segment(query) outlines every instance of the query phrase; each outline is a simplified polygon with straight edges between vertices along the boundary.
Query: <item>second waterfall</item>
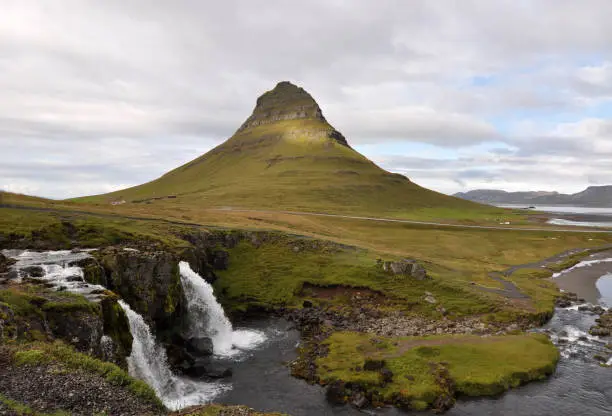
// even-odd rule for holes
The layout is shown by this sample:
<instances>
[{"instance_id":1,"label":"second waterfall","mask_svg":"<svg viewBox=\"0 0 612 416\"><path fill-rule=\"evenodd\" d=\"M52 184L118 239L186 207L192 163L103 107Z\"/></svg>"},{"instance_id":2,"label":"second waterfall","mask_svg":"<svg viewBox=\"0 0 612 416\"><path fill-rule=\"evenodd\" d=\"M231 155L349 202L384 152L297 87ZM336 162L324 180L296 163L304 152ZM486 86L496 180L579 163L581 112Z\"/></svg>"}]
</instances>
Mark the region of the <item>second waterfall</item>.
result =
<instances>
[{"instance_id":1,"label":"second waterfall","mask_svg":"<svg viewBox=\"0 0 612 416\"><path fill-rule=\"evenodd\" d=\"M254 348L265 341L266 337L262 332L252 330L234 329L221 306L215 297L212 286L190 268L187 262L182 261L179 265L182 285L187 302L189 329L189 336L194 337L209 337L213 340L214 354L224 356L233 356L239 354L243 351Z\"/></svg>"}]
</instances>

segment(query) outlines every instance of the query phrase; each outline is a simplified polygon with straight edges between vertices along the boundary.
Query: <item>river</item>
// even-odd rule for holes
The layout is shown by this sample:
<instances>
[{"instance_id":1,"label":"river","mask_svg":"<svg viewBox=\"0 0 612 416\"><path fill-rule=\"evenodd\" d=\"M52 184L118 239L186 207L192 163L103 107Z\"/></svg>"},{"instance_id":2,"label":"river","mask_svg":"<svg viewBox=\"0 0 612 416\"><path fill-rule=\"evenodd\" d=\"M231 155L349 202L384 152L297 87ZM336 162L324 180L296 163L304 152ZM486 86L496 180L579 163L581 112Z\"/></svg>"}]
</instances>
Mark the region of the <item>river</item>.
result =
<instances>
[{"instance_id":1,"label":"river","mask_svg":"<svg viewBox=\"0 0 612 416\"><path fill-rule=\"evenodd\" d=\"M190 314L195 317L202 312L217 316L216 323L208 322L205 329L210 332L214 326L215 333L223 338L216 345L223 345L226 339L232 339L232 344L243 344L236 354L221 350L216 359L220 365L227 365L233 369L233 377L217 383L208 383L172 375L164 364L163 354L143 320L126 305L122 304L127 313L135 340L133 355L129 359L131 373L148 381L155 389L169 407L177 408L187 405L210 401L228 404L244 404L262 411L279 411L295 416L342 415L423 415L423 413L405 413L393 408L366 410L360 410L347 406L333 406L327 403L323 388L310 385L291 376L287 364L296 358L296 349L300 341L299 333L286 320L275 318L258 319L242 323L238 329L227 322L209 287L183 263L181 267L183 283L188 297L200 305L208 305L205 312L190 308ZM560 350L561 358L557 371L550 379L517 388L499 397L473 400L461 400L446 414L451 416L516 415L520 416L577 415L603 416L612 414L612 368L600 367L593 358L595 354L606 353L606 344L612 340L590 336L587 331L594 324L596 316L575 307L558 308L553 318L541 331L547 331ZM561 288L574 291L591 303L612 306L612 253L599 253L573 268L556 276L557 281ZM43 279L89 297L95 297L91 291L98 288L81 281L70 285L72 279L66 280L65 276L82 275L80 269L69 266L69 262L88 253L55 252L43 253L5 251L6 254L19 259L19 265L41 264L45 266L46 273Z\"/></svg>"},{"instance_id":2,"label":"river","mask_svg":"<svg viewBox=\"0 0 612 416\"><path fill-rule=\"evenodd\" d=\"M612 368L601 367L592 357L596 354L606 352L606 344L612 340L595 337L588 334L588 330L595 322L596 315L579 311L576 306L568 308L557 308L553 319L540 330L549 333L561 351L561 358L555 374L545 381L532 383L510 391L499 397L467 400L459 399L456 405L445 415L454 416L546 416L572 415L610 416L612 412ZM338 415L424 415L416 412L402 412L393 408L362 411L347 406L335 407L325 402L324 391L320 387L308 385L291 377L286 364L296 357L295 348L299 341L299 334L282 320L265 320L248 323L255 329L268 328L275 336L270 337L265 347L252 352L250 357L234 365L233 389L220 395L216 401L231 404L245 404L260 410L285 412L293 416ZM589 263L557 276L562 288L570 286L581 297L604 306L612 306L612 261L610 252L593 256Z\"/></svg>"}]
</instances>

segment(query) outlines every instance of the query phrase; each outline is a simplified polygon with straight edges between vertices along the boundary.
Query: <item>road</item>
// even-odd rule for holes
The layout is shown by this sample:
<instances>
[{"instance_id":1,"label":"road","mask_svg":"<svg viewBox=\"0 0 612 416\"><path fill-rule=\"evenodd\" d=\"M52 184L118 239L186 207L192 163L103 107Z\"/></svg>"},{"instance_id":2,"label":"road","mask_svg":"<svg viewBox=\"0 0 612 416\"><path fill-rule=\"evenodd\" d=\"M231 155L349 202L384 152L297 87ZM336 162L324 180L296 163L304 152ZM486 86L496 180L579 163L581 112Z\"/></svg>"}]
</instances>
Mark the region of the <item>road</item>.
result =
<instances>
[{"instance_id":1,"label":"road","mask_svg":"<svg viewBox=\"0 0 612 416\"><path fill-rule=\"evenodd\" d=\"M438 222L385 218L322 213L296 211L243 209L243 208L224 207L222 208L212 208L202 209L205 211L224 211L260 214L281 214L349 219L380 222L431 226L436 227L446 227L464 229L499 230L510 231L538 232L542 231L549 232L572 233L601 233L608 234L612 233L612 229L565 229L546 227L513 227L455 224ZM74 210L57 208L28 206L13 204L4 204L0 203L0 208L21 209L26 210L72 214L78 214L139 220L159 221L174 224L194 226L206 226L204 224L182 221L175 219L166 219L154 217L127 215L108 213L103 213L81 210Z\"/></svg>"},{"instance_id":2,"label":"road","mask_svg":"<svg viewBox=\"0 0 612 416\"><path fill-rule=\"evenodd\" d=\"M419 225L424 225L440 227L447 227L471 229L497 230L516 231L544 231L548 232L583 233L612 233L612 229L568 229L552 228L548 227L544 228L528 227L507 227L497 226L475 225L455 224L436 222L412 220L384 218L322 213L294 211L283 211L246 209L229 207L214 209L207 209L214 211L225 211L251 213L280 214L341 218L381 222L400 223Z\"/></svg>"}]
</instances>

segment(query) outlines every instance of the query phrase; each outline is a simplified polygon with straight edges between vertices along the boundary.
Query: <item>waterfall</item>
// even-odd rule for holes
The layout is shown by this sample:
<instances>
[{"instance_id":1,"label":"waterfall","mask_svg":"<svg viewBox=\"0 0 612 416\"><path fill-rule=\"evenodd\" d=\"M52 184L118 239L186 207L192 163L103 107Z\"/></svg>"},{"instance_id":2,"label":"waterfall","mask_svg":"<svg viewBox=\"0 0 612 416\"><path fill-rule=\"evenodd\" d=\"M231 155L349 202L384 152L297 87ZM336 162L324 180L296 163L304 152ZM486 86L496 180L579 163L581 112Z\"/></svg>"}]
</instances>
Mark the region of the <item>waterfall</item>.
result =
<instances>
[{"instance_id":1,"label":"waterfall","mask_svg":"<svg viewBox=\"0 0 612 416\"><path fill-rule=\"evenodd\" d=\"M185 407L209 402L213 398L230 387L229 385L220 383L207 383L174 376L168 365L166 353L163 347L158 344L142 316L135 312L123 301L119 299L119 304L126 313L133 338L132 351L127 360L130 375L141 379L152 387L165 406L172 410L176 410Z\"/></svg>"},{"instance_id":2,"label":"waterfall","mask_svg":"<svg viewBox=\"0 0 612 416\"><path fill-rule=\"evenodd\" d=\"M223 392L231 389L231 384L219 382L207 382L176 376L168 366L165 349L157 341L143 317L134 311L123 300L119 300L119 304L126 314L133 339L131 355L127 359L130 374L144 381L152 387L165 406L172 410L177 410L185 407L207 403ZM188 317L190 323L189 336L212 338L216 355L234 357L245 350L253 348L261 344L266 338L262 331L234 329L214 295L212 287L202 278L190 268L186 262L180 262L181 280L187 301ZM98 301L100 297L99 292L105 288L99 285L89 284L83 280L83 270L77 266L70 266L73 262L90 257L87 251L74 252L70 251L56 251L40 252L13 250L3 250L3 254L18 261L11 267L19 272L19 278L29 275L23 270L32 265L38 267L42 275L38 279L45 281L58 290L65 290L83 295L92 301ZM111 339L104 335L100 341L103 352L108 356L114 348Z\"/></svg>"},{"instance_id":3,"label":"waterfall","mask_svg":"<svg viewBox=\"0 0 612 416\"><path fill-rule=\"evenodd\" d=\"M212 286L199 275L191 269L187 262L182 261L179 265L182 285L187 302L189 325L189 337L209 337L213 340L214 354L219 355L230 356L235 355L244 350L253 348L265 341L266 337L262 332L251 330L234 330L222 307L215 298Z\"/></svg>"}]
</instances>

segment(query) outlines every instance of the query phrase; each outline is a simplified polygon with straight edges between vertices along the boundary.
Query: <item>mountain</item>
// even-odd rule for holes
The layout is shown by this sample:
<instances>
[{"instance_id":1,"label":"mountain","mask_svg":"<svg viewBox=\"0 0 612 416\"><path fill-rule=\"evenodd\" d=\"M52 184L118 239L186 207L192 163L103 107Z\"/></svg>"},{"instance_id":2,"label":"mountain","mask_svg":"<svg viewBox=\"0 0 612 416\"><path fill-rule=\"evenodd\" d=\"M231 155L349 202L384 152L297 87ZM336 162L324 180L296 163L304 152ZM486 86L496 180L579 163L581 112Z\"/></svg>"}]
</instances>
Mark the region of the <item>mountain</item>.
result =
<instances>
[{"instance_id":1,"label":"mountain","mask_svg":"<svg viewBox=\"0 0 612 416\"><path fill-rule=\"evenodd\" d=\"M402 175L385 171L352 148L345 137L328 123L316 101L305 90L285 81L258 98L253 112L231 138L205 154L155 180L142 185L107 194L77 199L85 202L108 203L168 203L170 199L177 204L202 207L232 207L270 209L284 209L325 212L340 212L400 215L431 207L464 212L490 212L491 208L428 190L415 184Z\"/></svg>"},{"instance_id":2,"label":"mountain","mask_svg":"<svg viewBox=\"0 0 612 416\"><path fill-rule=\"evenodd\" d=\"M605 186L591 186L581 192L573 194L563 194L556 192L509 192L498 190L489 190L483 189L470 191L465 193L461 192L454 194L456 197L481 203L496 204L518 204L541 205L555 205L559 204L598 207L612 207L612 185Z\"/></svg>"}]
</instances>

